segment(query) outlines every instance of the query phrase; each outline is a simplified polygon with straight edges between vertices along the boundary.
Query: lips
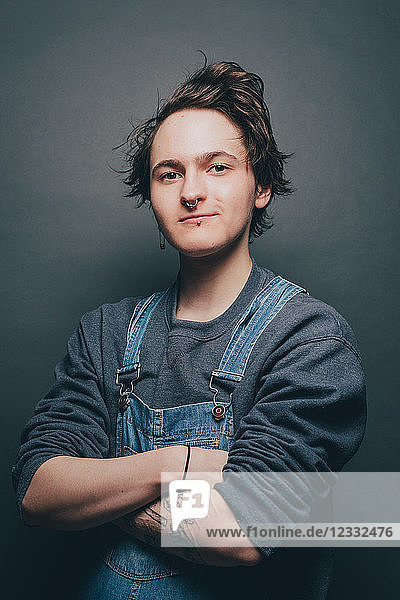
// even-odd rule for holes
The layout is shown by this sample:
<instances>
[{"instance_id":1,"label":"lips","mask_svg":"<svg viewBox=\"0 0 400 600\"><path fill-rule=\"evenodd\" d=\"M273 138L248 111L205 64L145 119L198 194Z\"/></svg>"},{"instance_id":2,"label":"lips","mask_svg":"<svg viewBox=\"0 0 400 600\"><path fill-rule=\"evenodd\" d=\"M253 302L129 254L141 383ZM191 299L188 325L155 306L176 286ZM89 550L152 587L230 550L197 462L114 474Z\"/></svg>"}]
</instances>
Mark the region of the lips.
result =
<instances>
[{"instance_id":1,"label":"lips","mask_svg":"<svg viewBox=\"0 0 400 600\"><path fill-rule=\"evenodd\" d=\"M190 220L195 220L204 217L208 217L215 216L218 214L216 213L203 213L199 214L191 214L179 220L179 222L184 222Z\"/></svg>"}]
</instances>

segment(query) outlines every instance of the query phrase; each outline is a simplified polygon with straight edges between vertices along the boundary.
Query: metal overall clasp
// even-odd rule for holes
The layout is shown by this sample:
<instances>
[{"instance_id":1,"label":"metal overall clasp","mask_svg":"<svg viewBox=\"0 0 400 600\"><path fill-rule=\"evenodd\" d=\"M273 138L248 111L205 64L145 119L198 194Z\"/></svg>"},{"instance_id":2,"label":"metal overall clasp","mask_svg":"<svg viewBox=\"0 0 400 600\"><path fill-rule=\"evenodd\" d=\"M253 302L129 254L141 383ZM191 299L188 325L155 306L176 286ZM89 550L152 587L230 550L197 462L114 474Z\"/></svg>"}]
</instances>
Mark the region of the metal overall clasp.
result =
<instances>
[{"instance_id":1,"label":"metal overall clasp","mask_svg":"<svg viewBox=\"0 0 400 600\"><path fill-rule=\"evenodd\" d=\"M231 406L232 402L232 397L233 391L229 395L230 401L227 405L217 402L218 389L213 386L213 378L218 376L218 371L213 371L211 375L209 385L209 389L214 392L213 401L214 405L211 412L214 418L217 422L222 420L225 416L227 409Z\"/></svg>"},{"instance_id":2,"label":"metal overall clasp","mask_svg":"<svg viewBox=\"0 0 400 600\"><path fill-rule=\"evenodd\" d=\"M128 374L125 370L125 373L123 369L116 369L116 378L115 382L120 388L119 394L119 398L118 402L121 412L125 412L129 405L131 396L134 394L134 383L139 379L140 375L140 363L136 363L134 367L134 371L133 378L126 383L120 382L120 375Z\"/></svg>"}]
</instances>

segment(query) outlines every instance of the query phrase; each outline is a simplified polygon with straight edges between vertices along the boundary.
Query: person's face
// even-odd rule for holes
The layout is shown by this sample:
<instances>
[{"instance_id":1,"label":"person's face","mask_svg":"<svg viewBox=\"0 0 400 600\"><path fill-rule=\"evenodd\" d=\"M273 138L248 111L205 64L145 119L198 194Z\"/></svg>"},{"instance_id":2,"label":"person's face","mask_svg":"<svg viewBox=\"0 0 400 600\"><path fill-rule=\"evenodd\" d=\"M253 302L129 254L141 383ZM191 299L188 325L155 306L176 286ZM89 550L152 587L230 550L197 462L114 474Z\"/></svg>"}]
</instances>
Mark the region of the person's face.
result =
<instances>
[{"instance_id":1,"label":"person's face","mask_svg":"<svg viewBox=\"0 0 400 600\"><path fill-rule=\"evenodd\" d=\"M240 239L245 239L247 244L252 214L254 207L263 208L270 198L270 188L256 191L254 174L247 160L246 148L240 138L241 132L228 118L218 111L207 109L185 109L169 116L161 125L153 141L150 158L150 188L152 208L160 228L171 245L187 256L206 256L226 249ZM194 203L197 199L197 207L190 209L184 202Z\"/></svg>"}]
</instances>

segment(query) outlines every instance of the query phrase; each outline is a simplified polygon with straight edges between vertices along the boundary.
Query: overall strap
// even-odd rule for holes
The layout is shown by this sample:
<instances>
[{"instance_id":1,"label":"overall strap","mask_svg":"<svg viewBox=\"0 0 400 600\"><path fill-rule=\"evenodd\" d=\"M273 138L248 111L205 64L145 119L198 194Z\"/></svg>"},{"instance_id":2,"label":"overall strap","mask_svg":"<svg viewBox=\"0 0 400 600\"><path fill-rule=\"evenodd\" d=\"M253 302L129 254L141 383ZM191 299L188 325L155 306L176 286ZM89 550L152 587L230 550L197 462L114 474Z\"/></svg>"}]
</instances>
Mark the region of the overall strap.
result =
<instances>
[{"instance_id":1,"label":"overall strap","mask_svg":"<svg viewBox=\"0 0 400 600\"><path fill-rule=\"evenodd\" d=\"M289 300L299 293L308 293L305 289L277 275L260 291L241 316L233 331L218 368L212 371L209 387L214 393L214 406L212 412L215 419L219 420L223 418L228 407L232 400L232 392L230 396L231 400L228 405L218 404L216 400L218 390L213 385L215 379L221 379L235 384L243 378L249 357L258 339L264 330Z\"/></svg>"},{"instance_id":2,"label":"overall strap","mask_svg":"<svg viewBox=\"0 0 400 600\"><path fill-rule=\"evenodd\" d=\"M140 376L140 350L144 335L152 314L158 304L167 291L154 293L150 296L143 299L136 305L129 324L127 334L127 341L125 349L122 367L116 370L116 383L120 388L120 395L119 402L121 410L124 411L128 407L130 398L133 392L134 386L134 382L138 380Z\"/></svg>"}]
</instances>

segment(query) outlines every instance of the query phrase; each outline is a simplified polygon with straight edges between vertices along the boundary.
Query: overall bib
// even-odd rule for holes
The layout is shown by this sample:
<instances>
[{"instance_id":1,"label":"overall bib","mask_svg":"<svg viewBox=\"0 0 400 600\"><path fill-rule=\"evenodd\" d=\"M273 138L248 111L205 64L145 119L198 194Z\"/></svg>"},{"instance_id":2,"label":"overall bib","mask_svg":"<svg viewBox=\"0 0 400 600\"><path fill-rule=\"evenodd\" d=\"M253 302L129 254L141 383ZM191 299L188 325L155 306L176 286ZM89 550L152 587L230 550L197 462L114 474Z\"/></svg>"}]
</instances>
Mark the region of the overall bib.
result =
<instances>
[{"instance_id":1,"label":"overall bib","mask_svg":"<svg viewBox=\"0 0 400 600\"><path fill-rule=\"evenodd\" d=\"M307 291L277 275L258 293L239 318L217 369L211 372L209 387L213 400L163 409L152 409L134 393L134 385L140 376L140 348L153 311L167 292L157 293L140 301L135 308L128 329L123 365L116 373L116 382L120 389L120 409L117 421L116 456L125 456L173 445L186 445L229 451L233 438L232 391L237 383L243 378L249 357L259 336L288 301L296 294ZM244 570L249 574L245 567L234 568L206 567L195 565L137 541L115 527L115 540L98 572L85 593L84 600L103 600L124 599L152 600L156 598L180 600L187 599L209 600L213 598L234 598L232 590L239 589ZM221 576L229 572L229 581L224 577L221 584Z\"/></svg>"}]
</instances>

